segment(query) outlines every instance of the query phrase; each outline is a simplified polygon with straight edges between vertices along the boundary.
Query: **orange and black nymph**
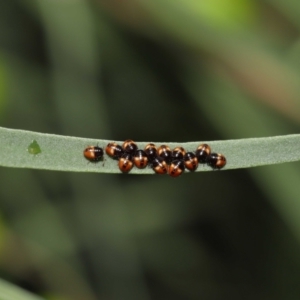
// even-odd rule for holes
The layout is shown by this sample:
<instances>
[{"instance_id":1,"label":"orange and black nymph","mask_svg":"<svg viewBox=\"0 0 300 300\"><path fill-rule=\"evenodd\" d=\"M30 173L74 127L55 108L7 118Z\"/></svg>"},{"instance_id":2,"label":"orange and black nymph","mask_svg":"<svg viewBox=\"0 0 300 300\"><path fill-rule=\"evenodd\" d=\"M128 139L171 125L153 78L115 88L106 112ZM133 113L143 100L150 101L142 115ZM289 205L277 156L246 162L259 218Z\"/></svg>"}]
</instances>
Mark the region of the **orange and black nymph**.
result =
<instances>
[{"instance_id":1,"label":"orange and black nymph","mask_svg":"<svg viewBox=\"0 0 300 300\"><path fill-rule=\"evenodd\" d=\"M118 159L123 155L124 151L122 147L116 143L114 142L110 142L112 143L108 143L105 149L106 154L114 159Z\"/></svg>"},{"instance_id":2,"label":"orange and black nymph","mask_svg":"<svg viewBox=\"0 0 300 300\"><path fill-rule=\"evenodd\" d=\"M182 147L177 147L173 149L172 154L172 160L182 160L184 157L186 153L185 149Z\"/></svg>"},{"instance_id":3,"label":"orange and black nymph","mask_svg":"<svg viewBox=\"0 0 300 300\"><path fill-rule=\"evenodd\" d=\"M128 173L133 167L133 163L131 154L127 153L124 153L120 158L118 164L120 171L124 173Z\"/></svg>"},{"instance_id":4,"label":"orange and black nymph","mask_svg":"<svg viewBox=\"0 0 300 300\"><path fill-rule=\"evenodd\" d=\"M165 145L161 145L157 150L157 155L162 158L163 158L164 161L168 164L170 164L172 160L172 153L169 147Z\"/></svg>"},{"instance_id":5,"label":"orange and black nymph","mask_svg":"<svg viewBox=\"0 0 300 300\"><path fill-rule=\"evenodd\" d=\"M205 144L200 144L202 145L199 145L195 153L199 163L206 163L211 153L211 149L209 145Z\"/></svg>"},{"instance_id":6,"label":"orange and black nymph","mask_svg":"<svg viewBox=\"0 0 300 300\"><path fill-rule=\"evenodd\" d=\"M101 147L95 146L88 146L88 147L84 149L83 154L85 158L91 162L98 162L102 160L103 158L103 149Z\"/></svg>"},{"instance_id":7,"label":"orange and black nymph","mask_svg":"<svg viewBox=\"0 0 300 300\"><path fill-rule=\"evenodd\" d=\"M145 146L144 150L148 158L149 162L152 162L157 156L157 148L154 143L150 143Z\"/></svg>"},{"instance_id":8,"label":"orange and black nymph","mask_svg":"<svg viewBox=\"0 0 300 300\"><path fill-rule=\"evenodd\" d=\"M173 177L177 177L181 175L184 171L185 169L185 165L183 160L174 160L170 165L168 168L168 174Z\"/></svg>"},{"instance_id":9,"label":"orange and black nymph","mask_svg":"<svg viewBox=\"0 0 300 300\"><path fill-rule=\"evenodd\" d=\"M151 167L156 174L166 174L168 170L168 166L166 162L162 157L159 156L154 158L151 164Z\"/></svg>"},{"instance_id":10,"label":"orange and black nymph","mask_svg":"<svg viewBox=\"0 0 300 300\"><path fill-rule=\"evenodd\" d=\"M133 156L133 162L136 167L140 169L143 169L147 167L149 160L147 155L145 151L141 150L137 150Z\"/></svg>"},{"instance_id":11,"label":"orange and black nymph","mask_svg":"<svg viewBox=\"0 0 300 300\"><path fill-rule=\"evenodd\" d=\"M124 151L124 152L129 153L133 155L136 152L138 148L135 142L134 141L129 139L129 140L124 141L123 145L122 146L122 147Z\"/></svg>"},{"instance_id":12,"label":"orange and black nymph","mask_svg":"<svg viewBox=\"0 0 300 300\"><path fill-rule=\"evenodd\" d=\"M186 169L188 169L190 171L195 171L198 167L198 160L196 156L193 152L187 152L184 157L184 162Z\"/></svg>"},{"instance_id":13,"label":"orange and black nymph","mask_svg":"<svg viewBox=\"0 0 300 300\"><path fill-rule=\"evenodd\" d=\"M220 169L224 167L226 165L227 161L224 155L222 154L215 153L211 153L207 160L207 164L214 169Z\"/></svg>"}]
</instances>

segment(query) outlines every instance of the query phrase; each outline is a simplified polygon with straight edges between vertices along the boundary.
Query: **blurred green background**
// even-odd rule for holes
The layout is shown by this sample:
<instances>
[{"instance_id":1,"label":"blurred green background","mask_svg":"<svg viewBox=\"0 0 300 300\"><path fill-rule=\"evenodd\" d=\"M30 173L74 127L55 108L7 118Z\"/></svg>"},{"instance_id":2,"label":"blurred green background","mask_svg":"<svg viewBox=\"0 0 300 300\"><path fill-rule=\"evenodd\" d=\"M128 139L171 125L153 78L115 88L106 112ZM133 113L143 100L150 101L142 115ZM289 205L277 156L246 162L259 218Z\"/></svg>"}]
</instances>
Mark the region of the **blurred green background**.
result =
<instances>
[{"instance_id":1,"label":"blurred green background","mask_svg":"<svg viewBox=\"0 0 300 300\"><path fill-rule=\"evenodd\" d=\"M300 2L291 0L216 0L210 1L184 0L90 0L35 0L1 0L0 13L0 126L62 135L117 140L178 142L259 137L298 133L300 124ZM294 163L243 170L187 174L177 179L161 176L139 176L84 174L1 168L0 211L0 273L1 277L52 300L87 300L234 299L300 299L300 293L300 163Z\"/></svg>"}]
</instances>

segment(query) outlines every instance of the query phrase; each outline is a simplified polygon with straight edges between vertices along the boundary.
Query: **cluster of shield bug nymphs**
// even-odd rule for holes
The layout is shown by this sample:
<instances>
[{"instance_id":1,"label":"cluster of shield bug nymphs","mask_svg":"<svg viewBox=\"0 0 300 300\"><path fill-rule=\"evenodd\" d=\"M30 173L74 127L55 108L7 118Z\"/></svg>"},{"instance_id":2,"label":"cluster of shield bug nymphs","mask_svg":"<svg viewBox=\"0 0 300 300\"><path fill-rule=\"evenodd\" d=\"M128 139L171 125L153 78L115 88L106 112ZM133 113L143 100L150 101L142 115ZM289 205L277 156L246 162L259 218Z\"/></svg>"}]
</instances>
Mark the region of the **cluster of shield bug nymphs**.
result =
<instances>
[{"instance_id":1,"label":"cluster of shield bug nymphs","mask_svg":"<svg viewBox=\"0 0 300 300\"><path fill-rule=\"evenodd\" d=\"M199 164L206 164L214 169L222 169L226 164L226 157L222 154L212 152L210 146L206 144L202 144L197 147L196 151L192 152L187 152L183 147L177 147L172 150L166 145L162 145L158 147L152 143L147 144L143 150L138 148L135 142L131 140L126 140L121 146L114 142L108 144L105 149L106 154L113 159L117 160L120 171L127 174L134 166L140 169L143 169L149 167L157 174L167 174L173 177L177 177L182 174L185 170L194 171L197 169ZM103 160L103 148L96 146L89 146L84 151L84 157L92 162L98 162Z\"/></svg>"}]
</instances>

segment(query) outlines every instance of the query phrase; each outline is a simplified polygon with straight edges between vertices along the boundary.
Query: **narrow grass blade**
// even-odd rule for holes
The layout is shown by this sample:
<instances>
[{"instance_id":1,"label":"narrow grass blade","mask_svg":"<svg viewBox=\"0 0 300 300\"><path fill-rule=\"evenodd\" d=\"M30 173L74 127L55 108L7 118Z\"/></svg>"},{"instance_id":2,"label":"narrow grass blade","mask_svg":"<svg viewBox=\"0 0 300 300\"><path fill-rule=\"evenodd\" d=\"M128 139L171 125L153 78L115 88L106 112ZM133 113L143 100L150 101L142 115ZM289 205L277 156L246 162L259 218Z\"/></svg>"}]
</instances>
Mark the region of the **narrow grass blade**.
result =
<instances>
[{"instance_id":1,"label":"narrow grass blade","mask_svg":"<svg viewBox=\"0 0 300 300\"><path fill-rule=\"evenodd\" d=\"M87 145L97 145L104 148L111 141L107 140L82 138L40 133L14 129L0 128L0 165L5 167L26 168L64 171L87 172L110 173L120 173L116 161L104 155L104 162L92 163L88 162L83 156L83 151ZM272 137L217 141L202 141L181 143L171 142L153 142L157 145L166 144L172 148L178 146L182 146L188 151L194 151L200 143L208 143L214 152L221 153L225 155L227 159L227 164L224 170L243 168L291 162L300 160L300 135L294 135L276 136ZM153 171L149 168L142 170L134 168L130 174L153 174ZM200 165L197 171L199 172L212 170L210 167ZM143 148L148 142L137 142L139 148Z\"/></svg>"}]
</instances>

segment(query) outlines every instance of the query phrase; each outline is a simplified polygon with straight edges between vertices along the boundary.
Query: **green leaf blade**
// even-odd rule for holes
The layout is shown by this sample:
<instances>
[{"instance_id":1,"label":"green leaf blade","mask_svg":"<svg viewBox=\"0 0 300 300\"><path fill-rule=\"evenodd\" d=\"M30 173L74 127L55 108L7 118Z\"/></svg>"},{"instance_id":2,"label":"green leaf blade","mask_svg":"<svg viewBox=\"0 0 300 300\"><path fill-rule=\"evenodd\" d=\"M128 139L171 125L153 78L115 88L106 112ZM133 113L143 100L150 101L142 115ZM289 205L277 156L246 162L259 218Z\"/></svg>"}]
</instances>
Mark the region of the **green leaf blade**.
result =
<instances>
[{"instance_id":1,"label":"green leaf blade","mask_svg":"<svg viewBox=\"0 0 300 300\"><path fill-rule=\"evenodd\" d=\"M40 133L28 131L3 128L0 128L0 140L1 144L0 155L0 165L5 167L26 168L63 171L84 172L111 173L120 173L118 168L117 161L113 160L105 154L103 162L93 163L88 162L83 156L83 150L89 145L97 145L104 148L111 140L100 140ZM300 135L294 135L290 135L261 138L254 138L219 141L202 141L181 143L171 142L153 142L157 145L166 144L172 148L178 146L182 146L188 151L194 151L200 143L208 143L211 147L213 152L222 153L227 159L227 165L223 170L243 168L291 162L300 160ZM129 174L155 174L149 167L142 170L135 168ZM27 148L35 142L39 151L31 153ZM208 171L212 170L211 167L200 165L197 172ZM148 142L137 142L139 148L143 148ZM115 141L121 144L122 142Z\"/></svg>"}]
</instances>

